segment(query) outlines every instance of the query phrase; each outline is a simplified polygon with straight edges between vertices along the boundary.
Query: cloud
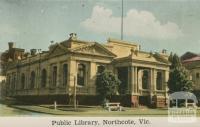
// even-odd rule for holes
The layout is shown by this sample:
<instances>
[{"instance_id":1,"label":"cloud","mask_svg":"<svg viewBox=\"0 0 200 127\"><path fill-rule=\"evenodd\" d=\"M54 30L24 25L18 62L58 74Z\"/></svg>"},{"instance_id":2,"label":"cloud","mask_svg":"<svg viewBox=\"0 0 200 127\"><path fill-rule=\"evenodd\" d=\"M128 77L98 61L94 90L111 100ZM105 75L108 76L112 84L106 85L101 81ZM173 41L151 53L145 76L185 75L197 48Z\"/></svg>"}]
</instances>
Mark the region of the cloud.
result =
<instances>
[{"instance_id":1,"label":"cloud","mask_svg":"<svg viewBox=\"0 0 200 127\"><path fill-rule=\"evenodd\" d=\"M175 39L183 35L182 31L181 30L177 24L169 21L163 24L150 12L148 11L139 11L135 9L132 9L128 11L124 17L124 34L128 36L134 36L146 38L157 39ZM94 7L90 18L88 18L82 22L81 21L81 26L88 30L95 32L102 33L113 33L120 34L121 22L121 17L114 16L112 10L98 5Z\"/></svg>"}]
</instances>

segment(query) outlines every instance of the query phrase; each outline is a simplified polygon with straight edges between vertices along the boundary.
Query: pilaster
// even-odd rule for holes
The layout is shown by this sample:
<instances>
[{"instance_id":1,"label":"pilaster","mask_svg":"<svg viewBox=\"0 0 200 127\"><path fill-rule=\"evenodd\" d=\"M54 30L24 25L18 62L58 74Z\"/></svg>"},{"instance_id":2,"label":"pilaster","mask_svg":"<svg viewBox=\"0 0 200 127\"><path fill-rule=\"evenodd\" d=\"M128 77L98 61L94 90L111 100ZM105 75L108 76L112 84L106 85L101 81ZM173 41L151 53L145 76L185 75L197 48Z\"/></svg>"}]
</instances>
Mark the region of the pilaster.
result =
<instances>
[{"instance_id":1,"label":"pilaster","mask_svg":"<svg viewBox=\"0 0 200 127\"><path fill-rule=\"evenodd\" d=\"M77 78L77 64L75 60L74 59L70 59L69 62L69 70L68 68L69 72L69 76L68 83L70 87L73 87L76 82Z\"/></svg>"},{"instance_id":2,"label":"pilaster","mask_svg":"<svg viewBox=\"0 0 200 127\"><path fill-rule=\"evenodd\" d=\"M139 89L138 82L138 70L137 72L138 68L136 66L134 69L134 85L135 87L134 92L137 93L138 93Z\"/></svg>"},{"instance_id":3,"label":"pilaster","mask_svg":"<svg viewBox=\"0 0 200 127\"><path fill-rule=\"evenodd\" d=\"M90 66L89 69L90 67L89 71L90 69L89 78L89 82L88 87L96 86L95 85L96 76L97 70L96 63L94 62L90 62Z\"/></svg>"},{"instance_id":4,"label":"pilaster","mask_svg":"<svg viewBox=\"0 0 200 127\"><path fill-rule=\"evenodd\" d=\"M62 70L62 65L59 61L57 64L57 86L56 84L57 87L62 86L62 80L61 82L63 73Z\"/></svg>"},{"instance_id":5,"label":"pilaster","mask_svg":"<svg viewBox=\"0 0 200 127\"><path fill-rule=\"evenodd\" d=\"M135 70L134 72L135 69L132 65L129 69L129 77L130 81L129 79L128 91L129 89L131 93L134 94L135 94L135 87L136 87L134 82L135 78L134 76L135 74L134 75Z\"/></svg>"}]
</instances>

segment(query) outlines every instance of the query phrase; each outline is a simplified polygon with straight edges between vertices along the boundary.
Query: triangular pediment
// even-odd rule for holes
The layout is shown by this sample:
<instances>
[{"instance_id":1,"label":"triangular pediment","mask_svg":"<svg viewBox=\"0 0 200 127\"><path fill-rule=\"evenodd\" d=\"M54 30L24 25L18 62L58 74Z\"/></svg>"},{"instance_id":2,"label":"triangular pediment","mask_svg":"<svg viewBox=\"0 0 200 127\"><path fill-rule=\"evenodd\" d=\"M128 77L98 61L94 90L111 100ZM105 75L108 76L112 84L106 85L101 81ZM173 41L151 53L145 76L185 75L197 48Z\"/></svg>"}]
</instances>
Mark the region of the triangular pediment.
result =
<instances>
[{"instance_id":1,"label":"triangular pediment","mask_svg":"<svg viewBox=\"0 0 200 127\"><path fill-rule=\"evenodd\" d=\"M67 52L67 48L66 48L59 44L56 44L50 51L48 57L51 57L61 55Z\"/></svg>"},{"instance_id":2,"label":"triangular pediment","mask_svg":"<svg viewBox=\"0 0 200 127\"><path fill-rule=\"evenodd\" d=\"M91 43L93 44L84 45L86 46L81 46L72 50L74 52L85 54L95 55L100 56L115 57L117 56L110 51L99 44L97 43Z\"/></svg>"}]
</instances>

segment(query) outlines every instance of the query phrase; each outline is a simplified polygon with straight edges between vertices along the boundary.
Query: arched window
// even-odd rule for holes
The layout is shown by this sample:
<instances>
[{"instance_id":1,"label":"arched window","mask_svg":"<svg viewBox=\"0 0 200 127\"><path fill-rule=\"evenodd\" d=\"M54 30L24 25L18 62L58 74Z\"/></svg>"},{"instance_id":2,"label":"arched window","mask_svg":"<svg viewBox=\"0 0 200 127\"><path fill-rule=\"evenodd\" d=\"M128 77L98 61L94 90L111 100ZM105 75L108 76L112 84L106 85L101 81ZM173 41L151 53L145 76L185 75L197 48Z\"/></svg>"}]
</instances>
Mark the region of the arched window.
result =
<instances>
[{"instance_id":1,"label":"arched window","mask_svg":"<svg viewBox=\"0 0 200 127\"><path fill-rule=\"evenodd\" d=\"M21 89L24 89L25 87L25 74L23 72L21 75Z\"/></svg>"},{"instance_id":2,"label":"arched window","mask_svg":"<svg viewBox=\"0 0 200 127\"><path fill-rule=\"evenodd\" d=\"M44 88L46 87L47 75L46 69L43 69L41 75L41 87Z\"/></svg>"},{"instance_id":3,"label":"arched window","mask_svg":"<svg viewBox=\"0 0 200 127\"><path fill-rule=\"evenodd\" d=\"M162 73L161 72L157 72L156 85L157 90L162 90Z\"/></svg>"},{"instance_id":4,"label":"arched window","mask_svg":"<svg viewBox=\"0 0 200 127\"><path fill-rule=\"evenodd\" d=\"M78 68L77 79L77 85L84 86L85 84L86 70L86 68L84 64L78 64Z\"/></svg>"},{"instance_id":5,"label":"arched window","mask_svg":"<svg viewBox=\"0 0 200 127\"><path fill-rule=\"evenodd\" d=\"M63 64L63 86L66 86L67 85L68 73L68 65L67 64Z\"/></svg>"},{"instance_id":6,"label":"arched window","mask_svg":"<svg viewBox=\"0 0 200 127\"><path fill-rule=\"evenodd\" d=\"M143 71L142 80L142 89L148 89L148 82L149 74L147 70L145 70Z\"/></svg>"},{"instance_id":7,"label":"arched window","mask_svg":"<svg viewBox=\"0 0 200 127\"><path fill-rule=\"evenodd\" d=\"M30 89L34 89L35 83L35 72L33 71L31 72L30 85Z\"/></svg>"},{"instance_id":8,"label":"arched window","mask_svg":"<svg viewBox=\"0 0 200 127\"><path fill-rule=\"evenodd\" d=\"M52 82L52 86L55 87L57 83L56 84L57 80L57 66L54 66L53 69L53 76L52 74L53 77Z\"/></svg>"}]
</instances>

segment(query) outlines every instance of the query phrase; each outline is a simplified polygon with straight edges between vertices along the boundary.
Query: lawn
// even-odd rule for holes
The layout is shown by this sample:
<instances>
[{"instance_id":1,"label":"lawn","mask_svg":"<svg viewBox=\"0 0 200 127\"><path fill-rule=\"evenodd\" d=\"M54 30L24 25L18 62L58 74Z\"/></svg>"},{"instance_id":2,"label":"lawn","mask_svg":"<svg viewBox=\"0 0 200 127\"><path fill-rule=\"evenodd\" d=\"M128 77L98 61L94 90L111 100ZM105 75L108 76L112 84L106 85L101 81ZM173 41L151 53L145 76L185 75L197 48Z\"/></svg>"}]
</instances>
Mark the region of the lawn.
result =
<instances>
[{"instance_id":1,"label":"lawn","mask_svg":"<svg viewBox=\"0 0 200 127\"><path fill-rule=\"evenodd\" d=\"M133 108L123 107L124 111L112 111L110 112L103 108L99 106L79 106L75 111L73 107L74 106L70 106L62 105L58 106L56 110L55 110L53 106L49 105L39 105L35 106L19 105L14 105L11 107L15 108L28 111L42 113L51 115L66 116L105 116L152 116L159 117L161 116L166 117L168 114L168 110L166 109L152 109L144 107L140 108ZM197 112L197 116L200 117L200 109L198 109Z\"/></svg>"}]
</instances>

